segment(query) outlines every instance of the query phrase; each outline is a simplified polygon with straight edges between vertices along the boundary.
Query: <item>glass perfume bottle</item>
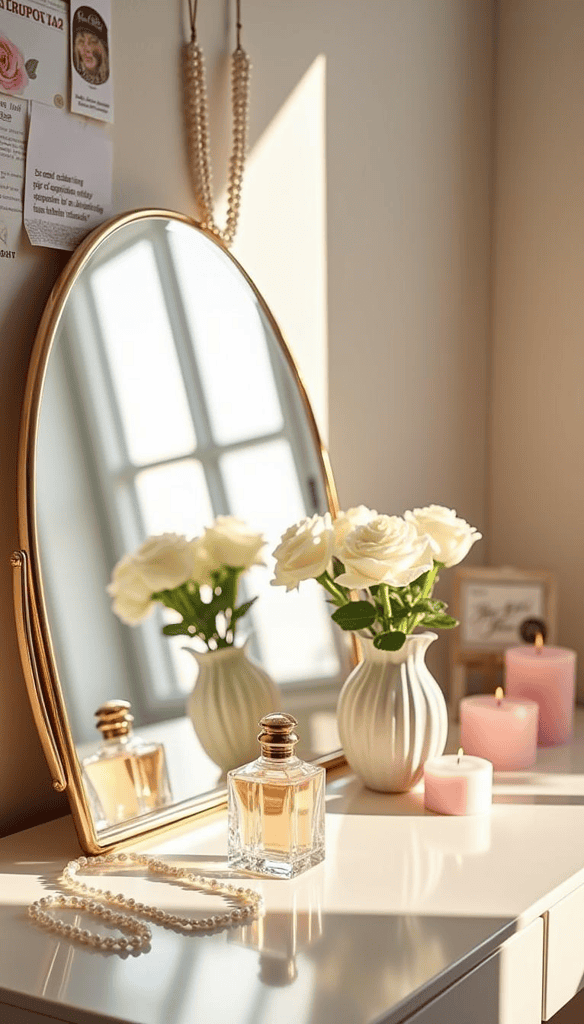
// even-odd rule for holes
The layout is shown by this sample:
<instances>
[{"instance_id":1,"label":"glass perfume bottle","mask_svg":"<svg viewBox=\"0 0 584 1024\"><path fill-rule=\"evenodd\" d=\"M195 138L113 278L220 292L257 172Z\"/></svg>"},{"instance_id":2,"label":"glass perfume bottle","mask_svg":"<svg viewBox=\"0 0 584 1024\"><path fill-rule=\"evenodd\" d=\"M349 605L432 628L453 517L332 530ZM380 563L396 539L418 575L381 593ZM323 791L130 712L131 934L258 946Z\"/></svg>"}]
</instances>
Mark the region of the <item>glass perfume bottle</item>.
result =
<instances>
[{"instance_id":1,"label":"glass perfume bottle","mask_svg":"<svg viewBox=\"0 0 584 1024\"><path fill-rule=\"evenodd\" d=\"M258 738L261 746L260 758L228 773L228 857L230 866L282 878L290 878L324 860L325 772L323 768L300 760L293 752L299 737L293 732L297 722L292 716L284 713L273 713L261 718L260 725L262 730Z\"/></svg>"},{"instance_id":2,"label":"glass perfume bottle","mask_svg":"<svg viewBox=\"0 0 584 1024\"><path fill-rule=\"evenodd\" d=\"M107 826L147 813L171 802L171 793L163 744L142 740L132 732L133 717L130 712L130 703L124 700L110 700L102 705L95 713L97 720L97 728L102 732L103 741L96 753L84 759L82 763L88 796L98 825Z\"/></svg>"}]
</instances>

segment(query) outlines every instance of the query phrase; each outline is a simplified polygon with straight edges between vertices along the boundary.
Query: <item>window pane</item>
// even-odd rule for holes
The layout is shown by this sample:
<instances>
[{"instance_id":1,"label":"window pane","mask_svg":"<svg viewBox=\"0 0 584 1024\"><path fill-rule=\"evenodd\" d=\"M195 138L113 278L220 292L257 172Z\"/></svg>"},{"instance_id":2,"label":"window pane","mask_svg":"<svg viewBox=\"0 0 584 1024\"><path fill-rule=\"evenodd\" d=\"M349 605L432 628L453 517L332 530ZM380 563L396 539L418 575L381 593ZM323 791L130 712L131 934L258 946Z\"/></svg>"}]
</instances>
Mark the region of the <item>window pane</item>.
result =
<instances>
[{"instance_id":1,"label":"window pane","mask_svg":"<svg viewBox=\"0 0 584 1024\"><path fill-rule=\"evenodd\" d=\"M268 352L268 341L253 293L225 256L211 242L202 247L200 238L179 229L168 233L191 332L214 438L221 445L247 438L277 432L283 428L283 418Z\"/></svg>"},{"instance_id":2,"label":"window pane","mask_svg":"<svg viewBox=\"0 0 584 1024\"><path fill-rule=\"evenodd\" d=\"M198 535L212 521L213 515L205 478L201 464L192 458L174 464L156 467L142 471L136 476L136 488L147 535L175 532L190 537Z\"/></svg>"},{"instance_id":3,"label":"window pane","mask_svg":"<svg viewBox=\"0 0 584 1024\"><path fill-rule=\"evenodd\" d=\"M197 662L189 652L193 646L189 637L185 636L164 637L168 645L175 674L178 693L185 697L191 695L198 673ZM179 621L179 614L174 614L165 608L162 617L165 623ZM178 694L176 690L164 696L174 697Z\"/></svg>"},{"instance_id":4,"label":"window pane","mask_svg":"<svg viewBox=\"0 0 584 1024\"><path fill-rule=\"evenodd\" d=\"M142 240L96 269L91 279L108 362L131 461L137 466L186 454L194 449L196 443L195 434L154 256L150 243Z\"/></svg>"},{"instance_id":5,"label":"window pane","mask_svg":"<svg viewBox=\"0 0 584 1024\"><path fill-rule=\"evenodd\" d=\"M255 529L262 530L270 540L277 543L281 535L287 527L305 515L304 504L290 445L285 439L262 443L227 453L220 459L230 508L237 510L237 515L245 520Z\"/></svg>"},{"instance_id":6,"label":"window pane","mask_svg":"<svg viewBox=\"0 0 584 1024\"><path fill-rule=\"evenodd\" d=\"M313 580L304 581L298 590L286 592L284 588L270 586L272 560L270 559L270 571L260 580L257 568L249 572L249 594L261 596L251 610L253 625L260 652L261 661L270 675L280 683L293 682L310 684L313 680L337 677L341 667L333 637L333 628L322 588Z\"/></svg>"},{"instance_id":7,"label":"window pane","mask_svg":"<svg viewBox=\"0 0 584 1024\"><path fill-rule=\"evenodd\" d=\"M303 582L300 591L286 592L283 588L270 586L274 562L271 554L286 529L306 514L298 479L289 444L281 439L226 454L221 460L229 502L253 529L261 530L267 538L266 556L267 568L254 567L245 581L248 596L260 595L260 599L252 608L250 613L261 659L267 670L278 682L307 681L337 676L341 668L333 638L333 628L322 588L313 581Z\"/></svg>"}]
</instances>

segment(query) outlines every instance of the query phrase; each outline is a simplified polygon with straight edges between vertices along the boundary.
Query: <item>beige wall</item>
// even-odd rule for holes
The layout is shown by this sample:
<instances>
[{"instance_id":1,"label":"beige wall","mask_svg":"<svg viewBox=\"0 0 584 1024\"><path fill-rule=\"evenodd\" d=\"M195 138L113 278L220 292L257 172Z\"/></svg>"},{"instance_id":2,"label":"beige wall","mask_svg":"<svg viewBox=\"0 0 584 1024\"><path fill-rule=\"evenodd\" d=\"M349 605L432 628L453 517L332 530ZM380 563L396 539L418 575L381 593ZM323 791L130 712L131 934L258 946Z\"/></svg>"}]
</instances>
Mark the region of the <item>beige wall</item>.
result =
<instances>
[{"instance_id":1,"label":"beige wall","mask_svg":"<svg viewBox=\"0 0 584 1024\"><path fill-rule=\"evenodd\" d=\"M584 659L584 626L581 577L584 558L584 467L582 451L584 436L584 340L584 3L571 0L502 0L500 5L495 208L493 359L490 512L490 561L528 568L548 567L559 574L559 641L578 650L581 665Z\"/></svg>"},{"instance_id":2,"label":"beige wall","mask_svg":"<svg viewBox=\"0 0 584 1024\"><path fill-rule=\"evenodd\" d=\"M363 501L388 512L431 500L451 504L480 528L485 524L486 410L489 302L489 240L493 10L491 0L308 0L249 0L244 6L245 44L254 58L251 146L261 140L288 97L319 55L326 56L326 121L328 280L328 388L329 424L330 448L343 505ZM54 797L29 711L14 635L9 554L16 544L15 474L18 421L29 352L44 301L64 259L60 253L29 247L23 240L18 261L0 268L0 404L3 409L0 483L2 556L0 626L5 639L0 678L0 831L19 827L64 805ZM153 0L114 1L116 41L115 211L154 205L194 213L184 157L178 53L181 34L176 5ZM226 91L223 4L200 4L200 31L208 61L216 164L223 167L228 139L224 129ZM288 249L285 220L258 216L255 229L271 262ZM300 326L287 332L310 387L313 369ZM264 286L276 315L294 324L283 302ZM259 256L252 270L261 287L270 277Z\"/></svg>"}]
</instances>

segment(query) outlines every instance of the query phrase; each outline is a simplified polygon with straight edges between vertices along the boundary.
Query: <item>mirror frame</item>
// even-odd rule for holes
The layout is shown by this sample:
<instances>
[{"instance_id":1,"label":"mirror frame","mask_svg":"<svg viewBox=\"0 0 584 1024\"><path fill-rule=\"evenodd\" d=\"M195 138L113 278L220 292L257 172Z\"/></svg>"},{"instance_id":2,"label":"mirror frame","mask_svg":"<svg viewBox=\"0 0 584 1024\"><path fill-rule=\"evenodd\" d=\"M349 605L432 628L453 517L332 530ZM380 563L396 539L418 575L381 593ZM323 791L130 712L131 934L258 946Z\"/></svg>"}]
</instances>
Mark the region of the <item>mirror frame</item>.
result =
<instances>
[{"instance_id":1,"label":"mirror frame","mask_svg":"<svg viewBox=\"0 0 584 1024\"><path fill-rule=\"evenodd\" d=\"M173 804L97 833L82 782L80 766L70 726L52 644L41 572L36 512L36 463L39 417L47 367L65 304L77 280L95 251L103 241L127 225L145 219L172 219L196 228L229 258L247 282L270 325L298 388L323 475L329 512L335 517L339 509L329 458L320 436L306 391L293 358L274 318L254 283L226 247L196 221L180 213L159 209L143 209L121 214L92 231L74 252L51 291L37 331L29 365L20 427L17 489L19 550L13 553L15 615L20 655L33 714L55 790L67 793L81 848L90 855L107 852L140 837L183 824L190 818L211 814L226 807L227 791L223 788ZM346 761L341 750L317 759L328 770L344 765Z\"/></svg>"}]
</instances>

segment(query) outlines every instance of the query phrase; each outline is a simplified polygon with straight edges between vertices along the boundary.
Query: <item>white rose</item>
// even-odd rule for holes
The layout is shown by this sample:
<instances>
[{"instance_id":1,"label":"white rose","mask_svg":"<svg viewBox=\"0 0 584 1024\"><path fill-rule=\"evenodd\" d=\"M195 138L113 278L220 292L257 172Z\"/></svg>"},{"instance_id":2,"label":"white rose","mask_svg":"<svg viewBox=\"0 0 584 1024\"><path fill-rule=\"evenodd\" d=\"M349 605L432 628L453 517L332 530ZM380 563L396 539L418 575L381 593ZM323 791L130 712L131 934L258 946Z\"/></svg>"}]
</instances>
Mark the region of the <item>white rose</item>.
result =
<instances>
[{"instance_id":1,"label":"white rose","mask_svg":"<svg viewBox=\"0 0 584 1024\"><path fill-rule=\"evenodd\" d=\"M396 587L405 587L434 566L429 537L419 536L415 525L398 516L379 515L367 523L356 527L346 538L339 555L345 566L345 573L336 578L336 583L350 588L361 589L384 582Z\"/></svg>"},{"instance_id":2,"label":"white rose","mask_svg":"<svg viewBox=\"0 0 584 1024\"><path fill-rule=\"evenodd\" d=\"M318 577L329 567L332 558L334 535L330 514L326 512L324 516L315 515L311 518L304 518L285 532L279 545L272 554L276 560L275 577L271 582L273 586L286 586L287 591L296 588L301 581Z\"/></svg>"},{"instance_id":3,"label":"white rose","mask_svg":"<svg viewBox=\"0 0 584 1024\"><path fill-rule=\"evenodd\" d=\"M211 559L215 563L213 568L218 568L222 565L238 568L248 569L253 565L261 565L265 564L259 555L265 544L265 538L259 533L252 532L243 521L233 516L218 516L212 526L206 530L203 536L203 543Z\"/></svg>"},{"instance_id":4,"label":"white rose","mask_svg":"<svg viewBox=\"0 0 584 1024\"><path fill-rule=\"evenodd\" d=\"M334 553L338 556L343 543L346 537L356 526L365 524L378 516L377 511L370 509L363 505L358 506L350 508L345 512L341 512L333 522L334 538Z\"/></svg>"},{"instance_id":5,"label":"white rose","mask_svg":"<svg viewBox=\"0 0 584 1024\"><path fill-rule=\"evenodd\" d=\"M190 541L190 545L192 560L190 578L199 585L210 585L212 582L211 572L219 567L209 553L205 545L203 537L197 537Z\"/></svg>"},{"instance_id":6,"label":"white rose","mask_svg":"<svg viewBox=\"0 0 584 1024\"><path fill-rule=\"evenodd\" d=\"M171 533L166 533L161 535L149 537L133 556L137 569L150 589L150 593L174 588L187 581L192 576L193 566L193 560L191 544L184 536Z\"/></svg>"},{"instance_id":7,"label":"white rose","mask_svg":"<svg viewBox=\"0 0 584 1024\"><path fill-rule=\"evenodd\" d=\"M483 536L474 528L470 526L464 519L457 517L455 510L437 505L431 505L423 508L417 508L404 514L408 522L414 525L420 534L425 534L430 538L434 559L447 567L451 567L459 563L465 558L473 544Z\"/></svg>"},{"instance_id":8,"label":"white rose","mask_svg":"<svg viewBox=\"0 0 584 1024\"><path fill-rule=\"evenodd\" d=\"M148 616L154 607L154 603L150 599L152 591L137 568L134 557L126 554L114 568L111 582L106 588L108 593L113 599L112 607L115 614L127 625L136 625Z\"/></svg>"}]
</instances>

